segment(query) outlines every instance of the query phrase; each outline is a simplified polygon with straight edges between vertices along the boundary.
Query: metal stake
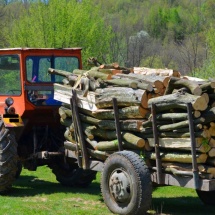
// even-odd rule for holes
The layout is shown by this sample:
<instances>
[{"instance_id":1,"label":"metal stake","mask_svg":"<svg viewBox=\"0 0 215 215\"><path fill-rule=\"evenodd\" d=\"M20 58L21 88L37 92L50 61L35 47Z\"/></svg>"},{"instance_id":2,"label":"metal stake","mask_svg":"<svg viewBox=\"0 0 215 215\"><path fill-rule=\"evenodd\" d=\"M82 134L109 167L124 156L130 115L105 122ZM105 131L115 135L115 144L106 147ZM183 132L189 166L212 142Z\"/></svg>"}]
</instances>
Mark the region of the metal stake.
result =
<instances>
[{"instance_id":1,"label":"metal stake","mask_svg":"<svg viewBox=\"0 0 215 215\"><path fill-rule=\"evenodd\" d=\"M157 177L158 184L162 184L162 168L160 152L159 143L159 136L157 128L156 113L156 106L153 102L152 107L152 120L153 124L152 122L153 128L153 134L155 142L155 147L156 161Z\"/></svg>"},{"instance_id":2,"label":"metal stake","mask_svg":"<svg viewBox=\"0 0 215 215\"><path fill-rule=\"evenodd\" d=\"M118 142L118 147L119 151L122 151L123 150L122 141L121 132L120 130L119 117L117 102L117 99L115 98L112 99L113 103L114 112L115 122L116 131Z\"/></svg>"},{"instance_id":3,"label":"metal stake","mask_svg":"<svg viewBox=\"0 0 215 215\"><path fill-rule=\"evenodd\" d=\"M196 145L194 131L193 121L192 114L192 107L191 103L188 103L187 106L188 116L189 124L189 128L191 141L191 145L192 161L192 167L194 182L195 189L198 189L199 187L199 178L197 162L196 153Z\"/></svg>"}]
</instances>

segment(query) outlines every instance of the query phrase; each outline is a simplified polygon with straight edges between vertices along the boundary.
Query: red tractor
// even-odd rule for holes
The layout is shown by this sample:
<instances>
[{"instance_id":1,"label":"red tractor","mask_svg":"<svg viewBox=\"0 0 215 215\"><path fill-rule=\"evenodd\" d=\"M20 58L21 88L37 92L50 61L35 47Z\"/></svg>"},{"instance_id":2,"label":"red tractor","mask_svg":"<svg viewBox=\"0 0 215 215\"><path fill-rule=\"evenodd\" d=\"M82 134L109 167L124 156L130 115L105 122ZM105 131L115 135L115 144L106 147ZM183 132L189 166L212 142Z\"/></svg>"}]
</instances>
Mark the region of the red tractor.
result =
<instances>
[{"instance_id":1,"label":"red tractor","mask_svg":"<svg viewBox=\"0 0 215 215\"><path fill-rule=\"evenodd\" d=\"M53 83L58 83L62 82L62 77L48 74L48 68L53 68L72 72L75 69L80 69L82 64L81 57L81 48L54 49L13 48L15 49L0 49L0 112L1 116L0 123L0 193L6 193L11 187L13 182L19 175L22 167L35 172L38 166L46 165L51 168L58 181L64 185L85 187L89 185L95 177L96 172L79 168L75 160L66 158L64 151L63 135L64 131L60 124L58 109L61 103L53 99Z\"/></svg>"}]
</instances>

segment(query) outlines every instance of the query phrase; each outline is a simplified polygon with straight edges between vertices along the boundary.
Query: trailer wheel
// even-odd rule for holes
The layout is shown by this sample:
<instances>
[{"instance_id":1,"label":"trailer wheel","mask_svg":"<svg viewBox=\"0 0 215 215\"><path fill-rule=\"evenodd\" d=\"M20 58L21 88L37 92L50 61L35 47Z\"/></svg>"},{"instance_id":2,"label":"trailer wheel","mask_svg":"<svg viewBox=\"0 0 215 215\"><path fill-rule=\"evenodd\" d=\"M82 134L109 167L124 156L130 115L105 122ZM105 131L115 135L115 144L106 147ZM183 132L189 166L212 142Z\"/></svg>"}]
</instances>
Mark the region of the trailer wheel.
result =
<instances>
[{"instance_id":1,"label":"trailer wheel","mask_svg":"<svg viewBox=\"0 0 215 215\"><path fill-rule=\"evenodd\" d=\"M7 128L5 128L4 124L0 119L0 194L4 194L8 192L11 189L12 185L16 178L17 166L17 144L13 132Z\"/></svg>"},{"instance_id":2,"label":"trailer wheel","mask_svg":"<svg viewBox=\"0 0 215 215\"><path fill-rule=\"evenodd\" d=\"M214 207L215 203L215 191L206 191L196 190L198 196L203 203L207 205L213 205Z\"/></svg>"},{"instance_id":3,"label":"trailer wheel","mask_svg":"<svg viewBox=\"0 0 215 215\"><path fill-rule=\"evenodd\" d=\"M152 195L152 185L149 171L143 159L140 158L136 153L129 151L121 151L113 154L109 156L105 162L101 180L101 189L103 198L105 203L111 212L123 215L134 215L145 214L150 207L151 203Z\"/></svg>"},{"instance_id":4,"label":"trailer wheel","mask_svg":"<svg viewBox=\"0 0 215 215\"><path fill-rule=\"evenodd\" d=\"M78 167L78 165L73 166L57 165L53 167L52 166L52 171L55 175L56 176L56 180L65 186L74 186L81 187L85 188L89 186L94 179L96 178L96 174L97 172L90 170L83 170L83 169Z\"/></svg>"}]
</instances>

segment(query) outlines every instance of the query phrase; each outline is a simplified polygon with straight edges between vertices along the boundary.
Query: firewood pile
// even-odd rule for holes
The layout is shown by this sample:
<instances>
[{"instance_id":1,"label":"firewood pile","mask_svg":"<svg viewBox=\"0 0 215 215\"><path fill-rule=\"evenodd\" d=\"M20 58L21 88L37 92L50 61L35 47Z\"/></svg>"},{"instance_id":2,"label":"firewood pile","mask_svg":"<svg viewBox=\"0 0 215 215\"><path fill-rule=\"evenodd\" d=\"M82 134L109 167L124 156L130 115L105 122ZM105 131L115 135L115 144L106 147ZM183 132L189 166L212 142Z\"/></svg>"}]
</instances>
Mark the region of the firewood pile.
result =
<instances>
[{"instance_id":1,"label":"firewood pile","mask_svg":"<svg viewBox=\"0 0 215 215\"><path fill-rule=\"evenodd\" d=\"M89 156L99 160L104 160L112 153L118 150L118 142L116 134L113 105L113 98L117 99L118 110L123 149L132 150L139 150L146 161L149 167L154 167L156 158L154 149L155 141L152 126L152 117L151 112L152 104L156 104L156 117L162 164L164 170L172 173L176 170L192 171L191 142L187 109L187 104L191 102L192 108L192 113L196 142L196 148L197 160L200 177L210 179L215 178L215 81L209 81L187 76L182 78L178 71L167 69L154 69L135 67L131 69L120 67L117 63L109 64L101 64L94 67L87 71L81 70L74 70L72 74L70 72L52 69L48 69L50 74L60 75L64 77L63 84L54 84L54 99L63 103L59 110L61 122L66 128L65 137L66 139L65 146L71 150L76 150L76 145L78 138L75 132L72 113L70 106L70 101L72 89L75 89L78 98L77 105L79 109L79 115L87 146Z\"/></svg>"}]
</instances>

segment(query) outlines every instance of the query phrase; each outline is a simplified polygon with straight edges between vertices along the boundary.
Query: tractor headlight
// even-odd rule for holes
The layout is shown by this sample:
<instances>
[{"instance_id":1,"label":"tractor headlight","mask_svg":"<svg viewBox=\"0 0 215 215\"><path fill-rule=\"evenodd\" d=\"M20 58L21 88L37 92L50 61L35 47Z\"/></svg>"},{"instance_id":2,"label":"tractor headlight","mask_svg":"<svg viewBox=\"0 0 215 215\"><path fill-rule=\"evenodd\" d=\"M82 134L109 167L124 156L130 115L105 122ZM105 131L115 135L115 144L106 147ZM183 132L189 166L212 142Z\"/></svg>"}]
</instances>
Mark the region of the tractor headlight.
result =
<instances>
[{"instance_id":1,"label":"tractor headlight","mask_svg":"<svg viewBox=\"0 0 215 215\"><path fill-rule=\"evenodd\" d=\"M6 98L5 103L9 108L12 104L13 106L14 101L13 98L9 97L7 98Z\"/></svg>"}]
</instances>

